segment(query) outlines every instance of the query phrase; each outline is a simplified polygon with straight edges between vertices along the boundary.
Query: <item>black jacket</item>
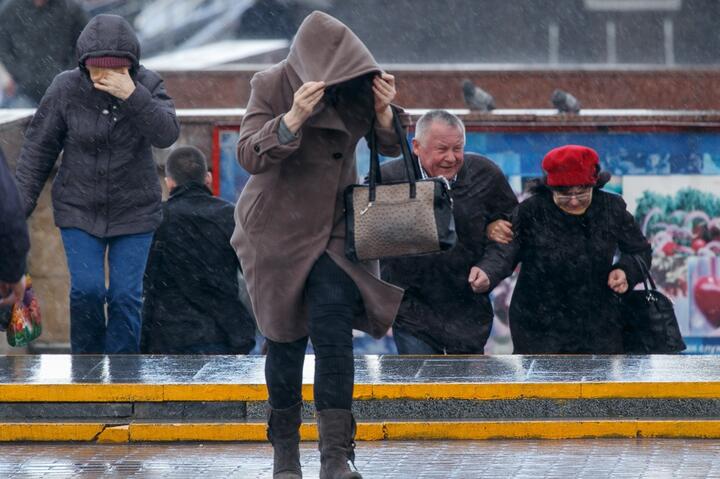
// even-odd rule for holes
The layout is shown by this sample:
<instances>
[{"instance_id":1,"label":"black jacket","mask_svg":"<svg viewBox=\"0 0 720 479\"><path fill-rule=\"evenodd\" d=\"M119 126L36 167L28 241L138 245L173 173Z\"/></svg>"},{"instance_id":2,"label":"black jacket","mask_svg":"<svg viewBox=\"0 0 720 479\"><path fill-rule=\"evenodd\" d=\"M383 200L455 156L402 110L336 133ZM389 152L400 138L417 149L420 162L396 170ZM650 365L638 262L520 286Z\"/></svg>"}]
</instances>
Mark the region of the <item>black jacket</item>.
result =
<instances>
[{"instance_id":1,"label":"black jacket","mask_svg":"<svg viewBox=\"0 0 720 479\"><path fill-rule=\"evenodd\" d=\"M540 186L539 192L519 205L513 223L515 238L513 245L515 263L521 262L519 277L513 293L509 313L511 332L515 354L553 353L580 353L609 354L622 353L622 343L618 296L607 286L608 276L612 269L619 268L626 272L630 289L643 278L630 254L639 254L650 266L651 248L620 196L595 189L590 207L583 215L576 216L566 213L556 206L548 189ZM613 259L619 249L621 255L615 264Z\"/></svg>"},{"instance_id":2,"label":"black jacket","mask_svg":"<svg viewBox=\"0 0 720 479\"><path fill-rule=\"evenodd\" d=\"M55 76L64 70L71 68L77 63L75 55L75 46L77 39L88 20L88 16L74 0L49 0L43 7L35 7L31 0L8 0L0 11L0 61L6 68L17 84L18 92L31 98L34 102L39 103L46 90Z\"/></svg>"},{"instance_id":3,"label":"black jacket","mask_svg":"<svg viewBox=\"0 0 720 479\"><path fill-rule=\"evenodd\" d=\"M83 67L64 72L57 76L43 98L26 132L26 139L21 151L16 175L25 206L26 215L30 214L61 150L63 158L53 185L52 194L56 226L78 228L98 237L107 237L153 231L160 222L161 190L151 147L169 147L178 138L179 127L173 104L157 74L139 66L139 43L129 24L120 17L99 14L89 22L77 42L78 57L81 64L87 57L101 55L127 56L134 63L131 73L137 88L125 102L94 88L87 72Z\"/></svg>"},{"instance_id":4,"label":"black jacket","mask_svg":"<svg viewBox=\"0 0 720 479\"><path fill-rule=\"evenodd\" d=\"M485 232L487 223L502 217L509 218L518 201L501 170L490 160L479 155L467 153L451 192L454 203L454 215L459 241L452 250L430 255L387 259L381 262L383 279L406 289L394 328L403 329L439 349L444 349L449 353L482 353L492 325L493 312L488 294L474 294L467 281L471 267L477 265L488 274L493 289L504 277L505 256L510 252L510 247L487 242ZM395 160L381 166L382 181L398 181L407 178L402 160Z\"/></svg>"},{"instance_id":5,"label":"black jacket","mask_svg":"<svg viewBox=\"0 0 720 479\"><path fill-rule=\"evenodd\" d=\"M144 297L141 348L142 353L171 354L191 345L226 344L236 349L238 354L245 354L253 348L255 331L254 321L239 299L238 279L239 263L230 241L234 228L234 206L227 201L214 197L204 185L189 183L172 190L169 200L163 205L163 221L154 235L144 279Z\"/></svg>"},{"instance_id":6,"label":"black jacket","mask_svg":"<svg viewBox=\"0 0 720 479\"><path fill-rule=\"evenodd\" d=\"M20 279L25 271L25 260L30 247L28 231L23 213L21 200L2 151L0 149L0 282L14 283Z\"/></svg>"}]
</instances>

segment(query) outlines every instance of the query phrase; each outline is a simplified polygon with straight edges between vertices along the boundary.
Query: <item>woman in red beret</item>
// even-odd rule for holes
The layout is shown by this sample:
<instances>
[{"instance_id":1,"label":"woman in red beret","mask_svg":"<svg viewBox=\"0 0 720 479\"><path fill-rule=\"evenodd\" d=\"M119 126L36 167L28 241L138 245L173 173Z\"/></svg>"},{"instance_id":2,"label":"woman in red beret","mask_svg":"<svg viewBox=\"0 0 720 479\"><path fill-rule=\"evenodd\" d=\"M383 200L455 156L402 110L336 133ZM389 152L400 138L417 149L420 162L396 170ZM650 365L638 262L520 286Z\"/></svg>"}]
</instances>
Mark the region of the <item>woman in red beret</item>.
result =
<instances>
[{"instance_id":1,"label":"woman in red beret","mask_svg":"<svg viewBox=\"0 0 720 479\"><path fill-rule=\"evenodd\" d=\"M622 326L620 321L618 295L624 294L642 280L642 275L631 255L638 255L650 266L651 249L621 197L601 190L610 175L600 173L598 154L590 147L567 145L551 150L541 162L545 176L531 188L533 195L519 205L513 217L512 232L513 256L508 258L506 274L510 274L519 262L521 267L509 310L511 332L515 354L609 354L622 353ZM501 225L489 225L488 234L491 240L505 242L509 240Z\"/></svg>"}]
</instances>

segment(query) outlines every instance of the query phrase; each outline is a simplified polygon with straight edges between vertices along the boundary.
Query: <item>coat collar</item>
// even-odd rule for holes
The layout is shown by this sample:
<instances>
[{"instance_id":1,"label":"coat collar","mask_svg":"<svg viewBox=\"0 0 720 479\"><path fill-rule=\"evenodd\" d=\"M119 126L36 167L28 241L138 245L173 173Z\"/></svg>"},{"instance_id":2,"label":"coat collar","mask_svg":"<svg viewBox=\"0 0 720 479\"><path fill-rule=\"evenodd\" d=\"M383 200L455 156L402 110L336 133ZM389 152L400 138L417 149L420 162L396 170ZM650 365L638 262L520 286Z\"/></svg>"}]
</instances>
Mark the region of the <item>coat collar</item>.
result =
<instances>
[{"instance_id":1,"label":"coat collar","mask_svg":"<svg viewBox=\"0 0 720 479\"><path fill-rule=\"evenodd\" d=\"M196 196L212 196L212 191L203 184L196 182L192 181L181 185L177 186L171 190L169 196L168 200L176 199L181 196L193 197Z\"/></svg>"}]
</instances>

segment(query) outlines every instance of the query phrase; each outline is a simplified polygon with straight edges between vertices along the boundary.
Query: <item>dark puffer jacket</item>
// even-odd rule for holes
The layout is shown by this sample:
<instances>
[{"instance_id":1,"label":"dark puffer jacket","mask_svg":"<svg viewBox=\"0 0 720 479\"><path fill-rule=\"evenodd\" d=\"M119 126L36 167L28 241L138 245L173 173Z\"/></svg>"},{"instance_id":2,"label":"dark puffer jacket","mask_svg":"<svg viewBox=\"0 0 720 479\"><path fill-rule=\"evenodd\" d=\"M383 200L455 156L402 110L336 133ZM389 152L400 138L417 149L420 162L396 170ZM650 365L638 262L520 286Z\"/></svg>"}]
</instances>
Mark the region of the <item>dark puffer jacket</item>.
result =
<instances>
[{"instance_id":1,"label":"dark puffer jacket","mask_svg":"<svg viewBox=\"0 0 720 479\"><path fill-rule=\"evenodd\" d=\"M572 215L564 212L554 204L550 191L541 185L536 194L519 205L513 226L516 236L513 244L515 261L521 263L519 277L513 293L509 315L515 354L557 353L610 354L623 353L618 297L607 285L609 272L617 267L625 271L630 288L642 280L641 273L630 255L638 254L650 265L651 249L620 196L595 189L591 205L583 215ZM620 255L618 261L613 263L614 256L619 249Z\"/></svg>"},{"instance_id":2,"label":"dark puffer jacket","mask_svg":"<svg viewBox=\"0 0 720 479\"><path fill-rule=\"evenodd\" d=\"M26 132L26 140L20 154L16 175L25 206L25 213L29 216L61 150L63 157L52 191L55 222L58 227L79 228L99 238L153 231L161 220L161 191L151 147L170 147L178 137L179 127L173 104L159 76L139 65L140 49L136 35L126 20L114 15L98 15L91 20L80 35L77 44L79 67L62 73L56 77L43 98ZM132 60L131 76L137 88L125 102L95 88L83 64L87 58L106 55L123 56Z\"/></svg>"}]
</instances>

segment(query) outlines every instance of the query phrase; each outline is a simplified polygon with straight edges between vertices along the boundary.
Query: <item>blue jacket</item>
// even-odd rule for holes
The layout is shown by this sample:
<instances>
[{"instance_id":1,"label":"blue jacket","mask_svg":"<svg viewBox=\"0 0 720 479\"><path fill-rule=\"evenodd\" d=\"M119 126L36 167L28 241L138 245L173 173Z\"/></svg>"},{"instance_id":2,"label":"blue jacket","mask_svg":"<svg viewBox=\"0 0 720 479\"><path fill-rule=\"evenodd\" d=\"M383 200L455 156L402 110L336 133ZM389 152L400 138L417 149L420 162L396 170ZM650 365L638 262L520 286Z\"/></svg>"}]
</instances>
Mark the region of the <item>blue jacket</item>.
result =
<instances>
[{"instance_id":1,"label":"blue jacket","mask_svg":"<svg viewBox=\"0 0 720 479\"><path fill-rule=\"evenodd\" d=\"M20 279L25 271L25 261L30 245L28 232L22 203L16 186L1 149L0 152L0 282L14 283Z\"/></svg>"}]
</instances>

